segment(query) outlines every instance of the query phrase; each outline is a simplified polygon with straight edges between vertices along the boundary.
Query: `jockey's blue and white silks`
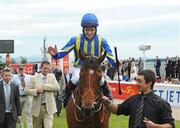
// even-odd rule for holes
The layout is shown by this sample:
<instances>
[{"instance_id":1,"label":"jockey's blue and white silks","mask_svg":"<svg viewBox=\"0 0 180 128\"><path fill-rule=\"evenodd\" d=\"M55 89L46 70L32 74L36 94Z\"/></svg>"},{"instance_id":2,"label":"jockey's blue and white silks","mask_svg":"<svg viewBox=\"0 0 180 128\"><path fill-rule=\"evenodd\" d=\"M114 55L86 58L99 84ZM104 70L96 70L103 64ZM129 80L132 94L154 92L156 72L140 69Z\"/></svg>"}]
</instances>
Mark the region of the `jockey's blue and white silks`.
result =
<instances>
[{"instance_id":1,"label":"jockey's blue and white silks","mask_svg":"<svg viewBox=\"0 0 180 128\"><path fill-rule=\"evenodd\" d=\"M69 42L59 51L58 52L53 58L56 59L60 59L64 57L66 55L73 50L74 50L74 54L75 58L74 65L76 66L81 65L82 62L81 61L79 57L78 52L80 48L82 49L84 53L89 54L91 54L97 57L101 56L102 54L102 52L106 51L106 56L108 60L114 68L116 66L115 59L109 46L106 40L98 35L97 35L92 39L94 40L87 40L83 34L81 34L77 36L71 38Z\"/></svg>"}]
</instances>

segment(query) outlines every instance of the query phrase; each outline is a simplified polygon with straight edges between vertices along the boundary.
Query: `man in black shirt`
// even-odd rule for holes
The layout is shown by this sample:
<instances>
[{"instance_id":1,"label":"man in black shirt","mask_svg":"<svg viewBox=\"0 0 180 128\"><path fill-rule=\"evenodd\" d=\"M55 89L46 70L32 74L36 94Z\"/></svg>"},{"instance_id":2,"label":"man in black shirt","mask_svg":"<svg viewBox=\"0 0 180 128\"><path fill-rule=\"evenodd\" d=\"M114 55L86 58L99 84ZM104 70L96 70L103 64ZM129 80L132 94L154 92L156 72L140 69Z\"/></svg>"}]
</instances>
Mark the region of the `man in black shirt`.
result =
<instances>
[{"instance_id":1,"label":"man in black shirt","mask_svg":"<svg viewBox=\"0 0 180 128\"><path fill-rule=\"evenodd\" d=\"M121 104L116 104L111 101L106 97L103 97L104 102L112 113L119 115L122 114L131 116L129 118L129 128L175 128L174 120L172 116L172 111L170 106L169 103L153 93L153 87L156 80L156 78L154 72L150 70L144 70L138 73L136 81L140 94L138 94L129 98L126 100ZM142 109L141 113L136 112L140 110L141 107ZM137 119L140 119L140 122L138 123Z\"/></svg>"}]
</instances>

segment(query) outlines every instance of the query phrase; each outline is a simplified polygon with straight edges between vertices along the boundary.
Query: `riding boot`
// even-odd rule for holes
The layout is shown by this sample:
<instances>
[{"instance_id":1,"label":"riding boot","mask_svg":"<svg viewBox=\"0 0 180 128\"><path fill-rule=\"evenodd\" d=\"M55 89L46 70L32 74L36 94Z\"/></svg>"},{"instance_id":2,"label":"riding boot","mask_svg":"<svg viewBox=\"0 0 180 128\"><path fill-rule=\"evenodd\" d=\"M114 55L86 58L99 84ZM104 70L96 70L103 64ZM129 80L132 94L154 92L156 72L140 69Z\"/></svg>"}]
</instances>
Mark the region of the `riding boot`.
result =
<instances>
[{"instance_id":1,"label":"riding boot","mask_svg":"<svg viewBox=\"0 0 180 128\"><path fill-rule=\"evenodd\" d=\"M63 107L65 108L71 95L72 89L73 91L76 86L77 85L75 85L70 81L69 82L66 87L64 91L63 89L62 99L63 103Z\"/></svg>"},{"instance_id":2,"label":"riding boot","mask_svg":"<svg viewBox=\"0 0 180 128\"><path fill-rule=\"evenodd\" d=\"M104 81L104 83L101 87L103 94L109 98L111 100L113 100L113 98L111 90L109 90L107 83L107 81Z\"/></svg>"}]
</instances>

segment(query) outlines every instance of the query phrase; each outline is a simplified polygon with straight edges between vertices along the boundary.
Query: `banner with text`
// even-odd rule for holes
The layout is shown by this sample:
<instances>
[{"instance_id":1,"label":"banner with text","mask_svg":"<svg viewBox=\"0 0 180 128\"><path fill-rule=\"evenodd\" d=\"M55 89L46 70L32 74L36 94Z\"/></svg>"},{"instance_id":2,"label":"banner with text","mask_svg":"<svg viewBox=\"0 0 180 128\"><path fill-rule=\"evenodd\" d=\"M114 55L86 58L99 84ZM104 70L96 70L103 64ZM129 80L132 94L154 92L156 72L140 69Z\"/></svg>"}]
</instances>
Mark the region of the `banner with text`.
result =
<instances>
[{"instance_id":1,"label":"banner with text","mask_svg":"<svg viewBox=\"0 0 180 128\"><path fill-rule=\"evenodd\" d=\"M154 93L166 100L166 101L170 103L170 105L176 107L180 107L180 85L165 84L155 83L154 89ZM112 92L112 93L114 97L115 98L123 100L127 99L127 98L136 94L138 94L138 88L136 87L136 83L134 82L122 82L121 85L121 89L122 93L120 96L119 93L118 82L112 81L108 81L109 87L111 88Z\"/></svg>"}]
</instances>

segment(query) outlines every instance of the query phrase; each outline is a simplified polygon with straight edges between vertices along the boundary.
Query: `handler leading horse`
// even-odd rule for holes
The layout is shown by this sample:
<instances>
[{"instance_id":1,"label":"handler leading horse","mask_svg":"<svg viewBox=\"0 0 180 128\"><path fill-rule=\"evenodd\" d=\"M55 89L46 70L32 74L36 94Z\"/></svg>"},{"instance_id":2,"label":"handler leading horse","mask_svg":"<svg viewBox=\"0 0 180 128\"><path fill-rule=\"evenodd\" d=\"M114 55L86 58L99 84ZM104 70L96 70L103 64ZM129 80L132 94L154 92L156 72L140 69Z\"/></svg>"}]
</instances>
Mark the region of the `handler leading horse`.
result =
<instances>
[{"instance_id":1,"label":"handler leading horse","mask_svg":"<svg viewBox=\"0 0 180 128\"><path fill-rule=\"evenodd\" d=\"M101 102L101 96L103 95L101 91L100 90L100 82L102 74L102 69L101 71L100 63L104 60L105 56L105 54L102 56L98 58L91 55L88 56L83 53L80 50L79 54L81 59L83 63L80 70L80 80L75 90L73 91L69 101L65 109L66 109L67 120L68 126L70 128L108 128L108 123L110 115L110 113Z\"/></svg>"}]
</instances>

